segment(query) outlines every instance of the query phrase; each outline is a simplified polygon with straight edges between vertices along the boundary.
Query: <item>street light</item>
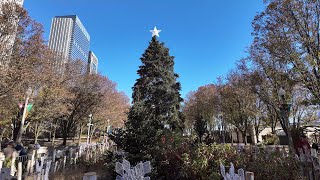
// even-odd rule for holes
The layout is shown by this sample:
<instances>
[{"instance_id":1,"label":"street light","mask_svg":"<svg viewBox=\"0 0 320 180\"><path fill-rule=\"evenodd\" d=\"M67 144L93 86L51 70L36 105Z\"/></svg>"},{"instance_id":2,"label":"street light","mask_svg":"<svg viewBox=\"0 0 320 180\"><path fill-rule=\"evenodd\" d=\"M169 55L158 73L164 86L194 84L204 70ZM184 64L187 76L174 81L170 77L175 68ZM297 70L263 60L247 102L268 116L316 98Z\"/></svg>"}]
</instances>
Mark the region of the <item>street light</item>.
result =
<instances>
[{"instance_id":1,"label":"street light","mask_svg":"<svg viewBox=\"0 0 320 180\"><path fill-rule=\"evenodd\" d=\"M92 119L92 114L89 114L89 123L87 124L88 128L87 142L86 144L88 145L89 144L90 130L90 129L93 124L91 123Z\"/></svg>"},{"instance_id":2,"label":"street light","mask_svg":"<svg viewBox=\"0 0 320 180\"><path fill-rule=\"evenodd\" d=\"M110 125L110 119L107 119L107 126L104 128L103 133L103 143L104 145L107 141L108 139L108 135L110 128L111 130Z\"/></svg>"},{"instance_id":3,"label":"street light","mask_svg":"<svg viewBox=\"0 0 320 180\"><path fill-rule=\"evenodd\" d=\"M26 98L24 108L21 122L18 134L16 139L16 143L21 143L22 134L24 129L24 125L27 111L27 109L29 98L30 97L32 93L32 89L29 87L26 91Z\"/></svg>"},{"instance_id":4,"label":"street light","mask_svg":"<svg viewBox=\"0 0 320 180\"><path fill-rule=\"evenodd\" d=\"M281 117L284 127L287 131L288 142L289 144L289 149L290 153L293 153L293 144L291 132L290 128L289 117L291 104L286 103L285 98L286 93L284 89L281 87L278 92L281 99L280 111Z\"/></svg>"}]
</instances>

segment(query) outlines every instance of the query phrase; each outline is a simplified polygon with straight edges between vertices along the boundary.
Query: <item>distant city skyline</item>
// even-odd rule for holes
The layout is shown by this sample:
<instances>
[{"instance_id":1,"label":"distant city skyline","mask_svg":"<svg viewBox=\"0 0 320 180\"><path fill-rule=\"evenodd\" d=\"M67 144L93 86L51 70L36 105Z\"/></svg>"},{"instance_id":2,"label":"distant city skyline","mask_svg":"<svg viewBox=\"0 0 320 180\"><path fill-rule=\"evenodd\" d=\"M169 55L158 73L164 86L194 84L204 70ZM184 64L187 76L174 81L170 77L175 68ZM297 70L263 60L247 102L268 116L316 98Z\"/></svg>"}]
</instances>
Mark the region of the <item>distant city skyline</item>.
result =
<instances>
[{"instance_id":1,"label":"distant city skyline","mask_svg":"<svg viewBox=\"0 0 320 180\"><path fill-rule=\"evenodd\" d=\"M91 35L91 48L99 59L99 72L107 76L118 84L118 89L125 92L131 98L132 88L138 76L136 72L140 64L140 56L148 46L151 36L149 31L155 27L162 30L159 40L164 43L170 50L170 55L175 56L175 72L180 75L179 81L182 85L182 98L191 90L196 90L199 86L215 82L219 76L224 76L234 67L237 60L247 56L246 49L252 42L252 30L251 23L256 13L261 11L264 6L262 0L233 1L223 1L201 0L197 1L187 0L182 3L178 1L165 0L158 2L139 0L133 2L128 0L120 1L113 0L107 1L91 0L93 1L79 0L75 1L55 0L37 1L25 0L24 5L31 17L44 25L46 39L48 38L51 19L53 16L60 15L76 14L80 17L83 24Z\"/></svg>"}]
</instances>

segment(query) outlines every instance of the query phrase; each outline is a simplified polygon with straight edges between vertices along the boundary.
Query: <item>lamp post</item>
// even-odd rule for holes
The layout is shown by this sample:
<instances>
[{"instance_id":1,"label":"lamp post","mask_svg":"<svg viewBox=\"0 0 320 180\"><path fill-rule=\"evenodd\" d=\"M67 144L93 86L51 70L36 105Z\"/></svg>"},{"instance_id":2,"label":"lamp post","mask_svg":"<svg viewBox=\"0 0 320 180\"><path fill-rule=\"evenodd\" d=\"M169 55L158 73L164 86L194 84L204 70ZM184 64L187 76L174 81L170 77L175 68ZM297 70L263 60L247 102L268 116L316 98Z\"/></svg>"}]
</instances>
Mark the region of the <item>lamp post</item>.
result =
<instances>
[{"instance_id":1,"label":"lamp post","mask_svg":"<svg viewBox=\"0 0 320 180\"><path fill-rule=\"evenodd\" d=\"M289 151L291 154L294 153L293 148L293 142L290 128L289 117L291 104L286 103L285 98L286 91L282 88L280 88L279 93L280 99L281 97L280 111L281 117L284 127L287 131L287 134L289 146Z\"/></svg>"},{"instance_id":2,"label":"lamp post","mask_svg":"<svg viewBox=\"0 0 320 180\"><path fill-rule=\"evenodd\" d=\"M16 139L16 143L21 143L21 140L24 129L24 125L27 111L28 102L30 97L32 93L32 89L29 87L26 92L26 98L24 108L21 122L18 134Z\"/></svg>"},{"instance_id":3,"label":"lamp post","mask_svg":"<svg viewBox=\"0 0 320 180\"><path fill-rule=\"evenodd\" d=\"M104 131L103 134L103 143L105 144L106 143L108 139L108 135L110 128L110 121L108 118L107 122L107 126Z\"/></svg>"},{"instance_id":4,"label":"lamp post","mask_svg":"<svg viewBox=\"0 0 320 180\"><path fill-rule=\"evenodd\" d=\"M90 134L90 129L93 124L91 123L92 119L92 114L89 114L89 123L87 124L88 128L87 141L86 145L87 144L88 145L89 144Z\"/></svg>"}]
</instances>

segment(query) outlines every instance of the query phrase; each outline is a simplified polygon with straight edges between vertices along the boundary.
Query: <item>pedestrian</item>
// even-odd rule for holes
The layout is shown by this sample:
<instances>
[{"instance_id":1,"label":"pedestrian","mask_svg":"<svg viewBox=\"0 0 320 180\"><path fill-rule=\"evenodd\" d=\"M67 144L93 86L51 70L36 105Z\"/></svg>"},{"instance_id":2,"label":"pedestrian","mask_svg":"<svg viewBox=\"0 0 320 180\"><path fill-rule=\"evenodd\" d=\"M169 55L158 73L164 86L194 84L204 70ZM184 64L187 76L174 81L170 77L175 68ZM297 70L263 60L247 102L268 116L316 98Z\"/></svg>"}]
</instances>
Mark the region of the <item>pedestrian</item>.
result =
<instances>
[{"instance_id":1,"label":"pedestrian","mask_svg":"<svg viewBox=\"0 0 320 180\"><path fill-rule=\"evenodd\" d=\"M23 156L27 155L27 151L26 150L20 142L19 145L18 143L15 147L15 150L19 152L19 156Z\"/></svg>"},{"instance_id":2,"label":"pedestrian","mask_svg":"<svg viewBox=\"0 0 320 180\"><path fill-rule=\"evenodd\" d=\"M13 155L15 157L19 156L18 155L15 149L14 150L15 145L13 141L10 141L7 145L5 149L4 148L3 152L5 156L4 167L10 168L11 166L12 159Z\"/></svg>"},{"instance_id":3,"label":"pedestrian","mask_svg":"<svg viewBox=\"0 0 320 180\"><path fill-rule=\"evenodd\" d=\"M8 158L12 157L12 156L15 151L14 146L15 148L15 145L13 141L9 141L11 142L7 143L6 147L3 151L6 158Z\"/></svg>"},{"instance_id":4,"label":"pedestrian","mask_svg":"<svg viewBox=\"0 0 320 180\"><path fill-rule=\"evenodd\" d=\"M295 146L295 150L297 155L300 156L300 152L303 152L305 154L309 152L310 152L311 147L306 136L307 135L302 134L304 135L301 135L298 141Z\"/></svg>"}]
</instances>

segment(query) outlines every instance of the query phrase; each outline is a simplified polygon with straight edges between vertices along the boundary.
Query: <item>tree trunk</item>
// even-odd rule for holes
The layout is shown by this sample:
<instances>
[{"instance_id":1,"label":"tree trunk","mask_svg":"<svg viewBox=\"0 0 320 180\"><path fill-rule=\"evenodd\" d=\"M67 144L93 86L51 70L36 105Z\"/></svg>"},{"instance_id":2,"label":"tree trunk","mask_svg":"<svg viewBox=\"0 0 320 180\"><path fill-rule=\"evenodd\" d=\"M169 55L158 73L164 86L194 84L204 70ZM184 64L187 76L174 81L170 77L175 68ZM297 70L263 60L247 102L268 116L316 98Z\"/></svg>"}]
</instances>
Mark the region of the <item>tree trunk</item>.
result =
<instances>
[{"instance_id":1,"label":"tree trunk","mask_svg":"<svg viewBox=\"0 0 320 180\"><path fill-rule=\"evenodd\" d=\"M65 128L64 126L62 132L63 130L63 146L66 146L67 142L68 134L68 129L67 125L69 124L65 123L64 122L65 126Z\"/></svg>"},{"instance_id":2,"label":"tree trunk","mask_svg":"<svg viewBox=\"0 0 320 180\"><path fill-rule=\"evenodd\" d=\"M20 126L17 133L15 140L15 142L18 143L16 144L21 143L22 136L25 130L25 129L24 125L26 116L28 103L29 97L26 97L26 99L24 107L22 116Z\"/></svg>"},{"instance_id":3,"label":"tree trunk","mask_svg":"<svg viewBox=\"0 0 320 180\"><path fill-rule=\"evenodd\" d=\"M51 139L52 133L53 132L49 131L48 138L48 142L51 142Z\"/></svg>"},{"instance_id":4,"label":"tree trunk","mask_svg":"<svg viewBox=\"0 0 320 180\"><path fill-rule=\"evenodd\" d=\"M291 132L289 120L289 110L290 110L288 105L283 103L283 109L281 109L280 116L280 123L282 127L282 128L286 134L286 135L288 139L289 146L289 150L290 154L294 154L295 150L294 149L292 137Z\"/></svg>"},{"instance_id":5,"label":"tree trunk","mask_svg":"<svg viewBox=\"0 0 320 180\"><path fill-rule=\"evenodd\" d=\"M102 141L104 145L106 141L106 127L104 127L103 134L103 140Z\"/></svg>"},{"instance_id":6,"label":"tree trunk","mask_svg":"<svg viewBox=\"0 0 320 180\"><path fill-rule=\"evenodd\" d=\"M67 142L67 136L64 132L63 135L63 144L61 145L66 146Z\"/></svg>"},{"instance_id":7,"label":"tree trunk","mask_svg":"<svg viewBox=\"0 0 320 180\"><path fill-rule=\"evenodd\" d=\"M17 139L20 127L20 126L21 125L17 126L13 129L13 141L16 141Z\"/></svg>"},{"instance_id":8,"label":"tree trunk","mask_svg":"<svg viewBox=\"0 0 320 180\"><path fill-rule=\"evenodd\" d=\"M91 126L90 133L91 131L90 136L90 140L89 138L90 142L89 141L90 145L92 141L92 138L95 133L94 133L98 127L96 126Z\"/></svg>"},{"instance_id":9,"label":"tree trunk","mask_svg":"<svg viewBox=\"0 0 320 180\"><path fill-rule=\"evenodd\" d=\"M233 134L232 129L230 134L231 136L231 144L233 147Z\"/></svg>"},{"instance_id":10,"label":"tree trunk","mask_svg":"<svg viewBox=\"0 0 320 180\"><path fill-rule=\"evenodd\" d=\"M91 130L91 131L89 139L89 144L93 143L92 142L93 132L93 128L89 130Z\"/></svg>"},{"instance_id":11,"label":"tree trunk","mask_svg":"<svg viewBox=\"0 0 320 180\"><path fill-rule=\"evenodd\" d=\"M243 139L244 144L247 145L247 140L246 131L242 132L241 132Z\"/></svg>"},{"instance_id":12,"label":"tree trunk","mask_svg":"<svg viewBox=\"0 0 320 180\"><path fill-rule=\"evenodd\" d=\"M56 129L56 124L55 124L53 132L52 143L51 142L52 146L54 146L55 141Z\"/></svg>"},{"instance_id":13,"label":"tree trunk","mask_svg":"<svg viewBox=\"0 0 320 180\"><path fill-rule=\"evenodd\" d=\"M21 117L20 116L19 114L16 119L13 120L13 125L12 129L13 127L12 134L12 140L15 141L17 140L18 133L20 128L20 123L19 122L21 121L17 120Z\"/></svg>"},{"instance_id":14,"label":"tree trunk","mask_svg":"<svg viewBox=\"0 0 320 180\"><path fill-rule=\"evenodd\" d=\"M239 144L240 143L239 138L239 134L237 129L236 133L237 137L237 143Z\"/></svg>"},{"instance_id":15,"label":"tree trunk","mask_svg":"<svg viewBox=\"0 0 320 180\"><path fill-rule=\"evenodd\" d=\"M258 128L256 129L255 130L256 142L259 143L259 132Z\"/></svg>"},{"instance_id":16,"label":"tree trunk","mask_svg":"<svg viewBox=\"0 0 320 180\"><path fill-rule=\"evenodd\" d=\"M222 131L222 143L225 144L226 142L225 134L226 136L225 128L224 121L223 121L221 129Z\"/></svg>"},{"instance_id":17,"label":"tree trunk","mask_svg":"<svg viewBox=\"0 0 320 180\"><path fill-rule=\"evenodd\" d=\"M78 143L78 147L81 143L81 137L83 129L81 124L80 126L79 133Z\"/></svg>"},{"instance_id":18,"label":"tree trunk","mask_svg":"<svg viewBox=\"0 0 320 180\"><path fill-rule=\"evenodd\" d=\"M38 140L38 134L36 133L35 135L34 144L37 144Z\"/></svg>"},{"instance_id":19,"label":"tree trunk","mask_svg":"<svg viewBox=\"0 0 320 180\"><path fill-rule=\"evenodd\" d=\"M39 133L38 129L39 129L38 125L39 127L38 122L36 122L35 129L34 128L34 133L35 139L34 140L34 144L37 144Z\"/></svg>"}]
</instances>

